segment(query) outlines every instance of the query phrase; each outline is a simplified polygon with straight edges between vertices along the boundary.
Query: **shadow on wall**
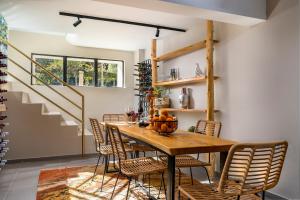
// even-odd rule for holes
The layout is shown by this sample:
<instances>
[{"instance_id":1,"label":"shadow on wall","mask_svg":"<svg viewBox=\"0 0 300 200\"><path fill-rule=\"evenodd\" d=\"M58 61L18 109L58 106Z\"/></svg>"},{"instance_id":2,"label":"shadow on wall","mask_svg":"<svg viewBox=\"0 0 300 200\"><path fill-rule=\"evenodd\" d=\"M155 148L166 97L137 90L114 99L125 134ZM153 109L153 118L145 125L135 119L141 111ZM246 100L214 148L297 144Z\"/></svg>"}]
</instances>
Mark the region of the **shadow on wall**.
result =
<instances>
[{"instance_id":1,"label":"shadow on wall","mask_svg":"<svg viewBox=\"0 0 300 200\"><path fill-rule=\"evenodd\" d=\"M278 4L280 0L267 0L267 17L269 18L273 11L276 7Z\"/></svg>"}]
</instances>

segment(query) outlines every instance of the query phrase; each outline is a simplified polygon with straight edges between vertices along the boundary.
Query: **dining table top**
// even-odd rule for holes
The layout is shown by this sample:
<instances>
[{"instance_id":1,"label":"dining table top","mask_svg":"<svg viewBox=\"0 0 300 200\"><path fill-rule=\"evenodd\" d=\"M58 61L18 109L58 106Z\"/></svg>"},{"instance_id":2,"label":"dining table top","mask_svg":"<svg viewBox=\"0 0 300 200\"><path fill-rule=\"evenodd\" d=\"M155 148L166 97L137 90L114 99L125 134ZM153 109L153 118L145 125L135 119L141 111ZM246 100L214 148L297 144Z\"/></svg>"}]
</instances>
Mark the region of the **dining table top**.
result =
<instances>
[{"instance_id":1,"label":"dining table top","mask_svg":"<svg viewBox=\"0 0 300 200\"><path fill-rule=\"evenodd\" d=\"M139 127L138 125L134 125L130 126L126 123L122 122L114 122L110 124L118 126L120 132L128 137L150 145L172 156L183 154L201 153L216 152L223 152L228 151L232 145L237 144L237 142L229 140L201 134L180 130L175 131L175 132L168 136L164 136L160 134L153 130L149 130L146 128ZM105 125L105 122L101 122L102 125Z\"/></svg>"}]
</instances>

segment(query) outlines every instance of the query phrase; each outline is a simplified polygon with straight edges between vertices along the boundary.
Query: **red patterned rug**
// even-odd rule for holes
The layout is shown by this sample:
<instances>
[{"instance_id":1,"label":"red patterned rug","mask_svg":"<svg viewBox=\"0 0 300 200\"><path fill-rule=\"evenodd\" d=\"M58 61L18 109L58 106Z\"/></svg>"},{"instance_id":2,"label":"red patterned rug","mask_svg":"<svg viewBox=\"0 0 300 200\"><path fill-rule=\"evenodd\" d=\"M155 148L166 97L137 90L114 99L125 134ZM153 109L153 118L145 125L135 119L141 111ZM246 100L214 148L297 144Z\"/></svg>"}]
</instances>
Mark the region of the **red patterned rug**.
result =
<instances>
[{"instance_id":1,"label":"red patterned rug","mask_svg":"<svg viewBox=\"0 0 300 200\"><path fill-rule=\"evenodd\" d=\"M104 179L103 191L101 193L100 190L101 182L102 178L103 166L99 166L96 177L92 180L94 169L95 166L83 166L79 167L68 167L53 169L41 170L39 178L37 195L35 199L40 200L99 200L110 199L113 188L117 177L117 173L107 173ZM142 199L140 200L148 199L146 192L148 188L148 176L145 182L144 189L141 187L135 187L134 181L132 181L129 199ZM114 199L118 200L125 199L127 188L127 181L126 177L120 177L114 195ZM157 198L160 185L160 175L151 175L150 186L152 195ZM190 177L183 175L181 180L181 184L190 183ZM165 199L164 190L161 190L160 199ZM167 180L166 176L164 180Z\"/></svg>"}]
</instances>

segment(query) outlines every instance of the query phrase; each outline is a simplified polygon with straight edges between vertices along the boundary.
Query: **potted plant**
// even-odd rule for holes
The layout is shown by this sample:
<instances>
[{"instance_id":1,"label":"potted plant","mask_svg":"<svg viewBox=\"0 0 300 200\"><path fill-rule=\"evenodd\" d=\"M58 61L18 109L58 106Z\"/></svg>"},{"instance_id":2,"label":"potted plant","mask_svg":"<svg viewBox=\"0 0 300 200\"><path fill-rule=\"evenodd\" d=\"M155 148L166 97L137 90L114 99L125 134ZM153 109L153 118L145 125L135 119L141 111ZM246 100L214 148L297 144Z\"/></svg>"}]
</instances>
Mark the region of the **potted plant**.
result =
<instances>
[{"instance_id":1,"label":"potted plant","mask_svg":"<svg viewBox=\"0 0 300 200\"><path fill-rule=\"evenodd\" d=\"M166 88L160 87L155 87L153 92L155 96L154 102L154 106L159 109L162 108L168 108L170 105L170 99L168 95L168 90Z\"/></svg>"}]
</instances>

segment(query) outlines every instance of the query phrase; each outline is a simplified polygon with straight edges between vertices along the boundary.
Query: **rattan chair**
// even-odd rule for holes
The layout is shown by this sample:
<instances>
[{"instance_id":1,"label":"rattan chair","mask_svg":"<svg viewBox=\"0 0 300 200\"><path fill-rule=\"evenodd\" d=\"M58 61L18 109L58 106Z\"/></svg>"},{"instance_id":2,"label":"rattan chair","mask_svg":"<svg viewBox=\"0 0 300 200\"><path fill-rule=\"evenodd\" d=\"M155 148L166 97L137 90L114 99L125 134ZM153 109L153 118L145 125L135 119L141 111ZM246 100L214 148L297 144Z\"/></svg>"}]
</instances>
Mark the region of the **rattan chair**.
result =
<instances>
[{"instance_id":1,"label":"rattan chair","mask_svg":"<svg viewBox=\"0 0 300 200\"><path fill-rule=\"evenodd\" d=\"M282 141L284 142L253 144L239 144L235 145L230 149L227 160L220 179L219 184L211 185L206 185L202 184L196 185L187 185L179 186L179 200L180 198L180 193L192 200L230 200L243 199L247 200L264 199L264 191L272 188L276 186L279 180L286 154L288 145L286 141ZM263 193L262 198L258 195L261 191Z\"/></svg>"},{"instance_id":2,"label":"rattan chair","mask_svg":"<svg viewBox=\"0 0 300 200\"><path fill-rule=\"evenodd\" d=\"M102 122L115 122L126 121L126 118L124 114L103 114L102 120L104 121Z\"/></svg>"},{"instance_id":3,"label":"rattan chair","mask_svg":"<svg viewBox=\"0 0 300 200\"><path fill-rule=\"evenodd\" d=\"M195 167L203 167L205 170L209 183L211 182L210 179L207 169L208 166L211 166L210 159L210 152L208 155L208 162L206 162L199 160L200 154L198 153L196 159L194 156L188 155L180 155L176 156L176 167L178 168L179 172L179 184L180 186L181 172L180 168L190 168L191 183L193 184L193 177L192 168ZM221 122L203 120L199 120L196 125L195 130L194 132L197 133L205 135L213 136L218 137L220 136L221 126ZM167 163L167 156L160 156L160 157L163 162Z\"/></svg>"},{"instance_id":4,"label":"rattan chair","mask_svg":"<svg viewBox=\"0 0 300 200\"><path fill-rule=\"evenodd\" d=\"M130 188L130 185L132 178L137 179L139 175L149 175L149 181L150 179L150 174L157 173L161 173L161 185L163 184L165 189L164 179L163 175L166 168L165 164L160 161L155 159L151 157L145 157L130 159L127 158L127 155L124 147L124 143L122 142L121 135L117 126L107 124L106 129L109 135L109 136L113 150L114 155L118 158L119 162L117 163L117 167L119 171L114 187L113 191L111 195L111 199L113 199L114 192L120 175L124 175L129 179L127 192L126 197L127 200ZM150 194L150 189L149 190L149 196ZM161 186L160 188L161 191ZM160 195L160 190L159 193ZM149 187L150 188L150 184Z\"/></svg>"},{"instance_id":5,"label":"rattan chair","mask_svg":"<svg viewBox=\"0 0 300 200\"><path fill-rule=\"evenodd\" d=\"M146 152L155 151L154 149L149 146L138 143L135 141L129 139L122 136L122 141L125 143L130 143L131 147L132 147L134 152L136 152L135 156L139 154L136 153L140 152L143 152L145 158ZM123 114L103 114L103 118L102 116L103 122L108 122L106 123L113 122L122 122L126 121L126 116Z\"/></svg>"},{"instance_id":6,"label":"rattan chair","mask_svg":"<svg viewBox=\"0 0 300 200\"><path fill-rule=\"evenodd\" d=\"M110 155L114 155L113 154L112 146L103 144L105 143L104 138L102 132L101 125L97 119L91 118L90 117L90 121L94 138L95 148L96 146L96 151L98 154L98 158L96 166L94 171L93 180L95 176L98 168L101 157L103 157L103 158L102 165L106 156L106 159L110 160ZM108 167L108 163L105 163L105 166L103 175L102 180L103 180ZM132 148L127 145L126 147L126 151L128 152L132 152L133 151Z\"/></svg>"}]
</instances>

